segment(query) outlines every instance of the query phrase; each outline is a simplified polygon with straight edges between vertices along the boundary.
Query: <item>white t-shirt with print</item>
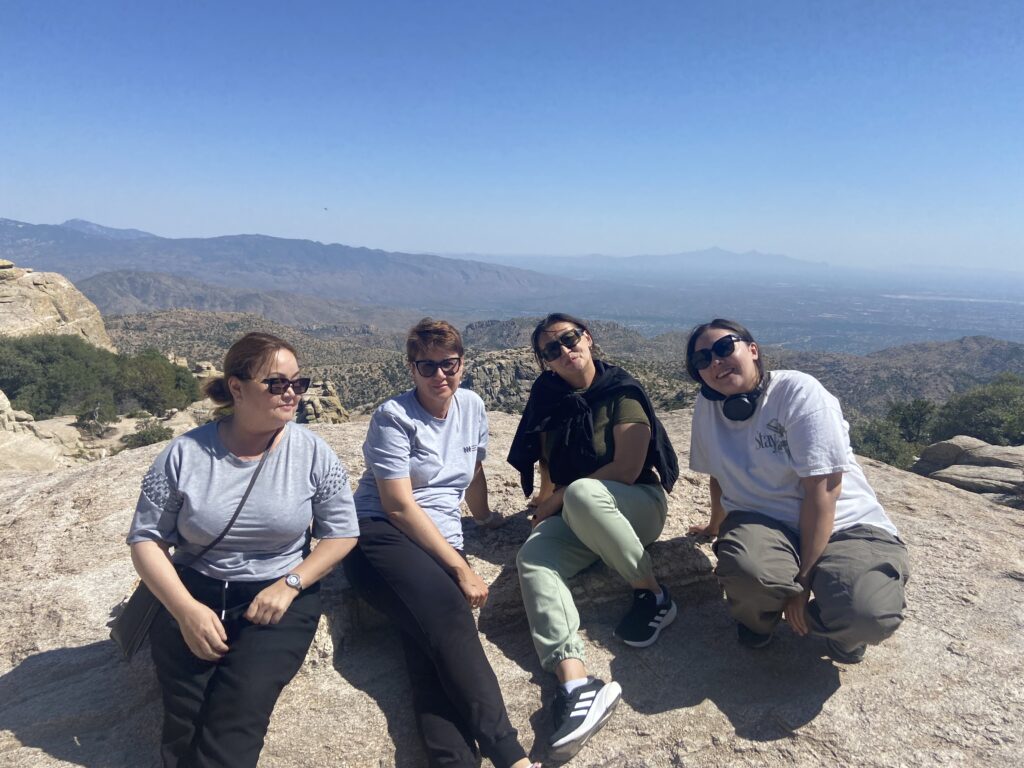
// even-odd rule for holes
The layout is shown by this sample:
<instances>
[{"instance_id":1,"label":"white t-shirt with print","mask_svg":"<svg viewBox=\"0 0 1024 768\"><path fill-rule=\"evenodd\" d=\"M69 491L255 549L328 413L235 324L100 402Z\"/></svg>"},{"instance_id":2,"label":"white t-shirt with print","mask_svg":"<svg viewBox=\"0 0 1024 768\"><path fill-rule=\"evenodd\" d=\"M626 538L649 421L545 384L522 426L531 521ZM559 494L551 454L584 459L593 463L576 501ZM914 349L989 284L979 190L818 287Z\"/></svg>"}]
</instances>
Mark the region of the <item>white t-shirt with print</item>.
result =
<instances>
[{"instance_id":1,"label":"white t-shirt with print","mask_svg":"<svg viewBox=\"0 0 1024 768\"><path fill-rule=\"evenodd\" d=\"M722 490L722 503L726 512L749 511L765 514L798 532L800 504L803 498L800 478L842 472L842 486L836 509L833 532L861 524L876 526L896 535L896 528L883 510L857 462L849 441L849 426L843 417L839 401L812 376L798 371L774 371L752 417L745 421L731 421L724 416L721 401L712 401L699 396L695 405L691 434L690 469L716 477Z\"/></svg>"}]
</instances>

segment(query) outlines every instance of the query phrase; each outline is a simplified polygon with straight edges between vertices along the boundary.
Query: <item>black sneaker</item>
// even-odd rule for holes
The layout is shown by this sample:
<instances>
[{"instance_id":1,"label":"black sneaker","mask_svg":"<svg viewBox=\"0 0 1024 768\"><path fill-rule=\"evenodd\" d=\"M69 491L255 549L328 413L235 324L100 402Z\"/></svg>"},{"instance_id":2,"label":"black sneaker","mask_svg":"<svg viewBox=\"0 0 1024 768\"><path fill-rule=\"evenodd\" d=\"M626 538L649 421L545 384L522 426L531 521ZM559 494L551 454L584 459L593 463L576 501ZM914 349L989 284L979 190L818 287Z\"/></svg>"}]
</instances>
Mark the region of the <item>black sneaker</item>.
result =
<instances>
[{"instance_id":1,"label":"black sneaker","mask_svg":"<svg viewBox=\"0 0 1024 768\"><path fill-rule=\"evenodd\" d=\"M607 683L588 675L588 682L566 695L560 685L553 704L554 730L549 742L551 758L557 761L565 761L573 757L610 717L621 697L621 686L615 682Z\"/></svg>"},{"instance_id":2,"label":"black sneaker","mask_svg":"<svg viewBox=\"0 0 1024 768\"><path fill-rule=\"evenodd\" d=\"M737 623L737 639L739 643L745 647L752 649L760 649L765 647L772 641L772 633L763 634L755 632L742 623Z\"/></svg>"},{"instance_id":3,"label":"black sneaker","mask_svg":"<svg viewBox=\"0 0 1024 768\"><path fill-rule=\"evenodd\" d=\"M677 615L677 608L666 587L660 586L666 598L660 606L653 592L643 589L634 590L633 606L615 629L615 635L628 645L635 647L646 647L652 645L657 640L661 630L670 625Z\"/></svg>"},{"instance_id":4,"label":"black sneaker","mask_svg":"<svg viewBox=\"0 0 1024 768\"><path fill-rule=\"evenodd\" d=\"M831 659L837 662L845 664L858 664L863 660L866 652L866 644L863 644L850 651L846 651L842 649L830 639L825 638L827 654Z\"/></svg>"}]
</instances>

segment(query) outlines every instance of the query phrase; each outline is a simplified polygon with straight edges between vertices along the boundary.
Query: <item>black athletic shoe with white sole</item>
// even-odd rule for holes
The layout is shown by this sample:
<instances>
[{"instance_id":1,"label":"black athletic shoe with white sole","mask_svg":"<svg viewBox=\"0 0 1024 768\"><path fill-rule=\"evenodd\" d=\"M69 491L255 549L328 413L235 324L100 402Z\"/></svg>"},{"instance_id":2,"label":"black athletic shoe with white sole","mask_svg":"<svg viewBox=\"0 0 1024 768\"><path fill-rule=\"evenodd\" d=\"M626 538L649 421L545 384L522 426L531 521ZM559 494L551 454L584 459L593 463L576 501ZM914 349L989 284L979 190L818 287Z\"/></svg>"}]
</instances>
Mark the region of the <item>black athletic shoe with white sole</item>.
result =
<instances>
[{"instance_id":1,"label":"black athletic shoe with white sole","mask_svg":"<svg viewBox=\"0 0 1024 768\"><path fill-rule=\"evenodd\" d=\"M646 647L652 645L657 640L661 630L670 625L677 615L677 606L672 600L667 588L661 585L665 598L659 606L655 594L649 590L643 589L634 590L633 606L615 629L615 635L628 645L635 647Z\"/></svg>"},{"instance_id":2,"label":"black athletic shoe with white sole","mask_svg":"<svg viewBox=\"0 0 1024 768\"><path fill-rule=\"evenodd\" d=\"M587 683L566 695L560 685L553 704L554 730L549 742L549 755L554 760L563 762L573 757L606 722L621 698L621 687L617 682L606 683L589 675Z\"/></svg>"}]
</instances>

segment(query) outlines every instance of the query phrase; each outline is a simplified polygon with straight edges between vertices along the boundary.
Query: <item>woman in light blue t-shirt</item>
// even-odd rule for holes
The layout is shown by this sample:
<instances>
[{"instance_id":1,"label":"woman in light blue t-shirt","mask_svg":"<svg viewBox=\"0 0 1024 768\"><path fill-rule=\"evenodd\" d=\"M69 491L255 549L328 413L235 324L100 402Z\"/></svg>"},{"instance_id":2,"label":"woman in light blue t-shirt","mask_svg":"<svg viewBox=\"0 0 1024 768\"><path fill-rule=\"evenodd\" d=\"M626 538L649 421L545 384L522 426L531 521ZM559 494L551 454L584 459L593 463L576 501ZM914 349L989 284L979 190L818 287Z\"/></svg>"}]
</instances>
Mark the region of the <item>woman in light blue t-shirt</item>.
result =
<instances>
[{"instance_id":1,"label":"woman in light blue t-shirt","mask_svg":"<svg viewBox=\"0 0 1024 768\"><path fill-rule=\"evenodd\" d=\"M464 498L476 522L486 526L500 523L501 515L490 511L482 462L486 454L488 431L486 411L479 395L459 388L463 370L463 345L459 332L447 322L426 318L408 332L407 357L414 388L384 403L374 412L363 448L367 468L354 495L360 524L360 544L345 562L346 576L362 597L392 620L399 630L413 693L413 702L429 766L478 766L481 754L499 768L526 768L531 764L509 719L496 677L481 646L472 610L485 604L489 588L463 556L460 503Z\"/></svg>"}]
</instances>

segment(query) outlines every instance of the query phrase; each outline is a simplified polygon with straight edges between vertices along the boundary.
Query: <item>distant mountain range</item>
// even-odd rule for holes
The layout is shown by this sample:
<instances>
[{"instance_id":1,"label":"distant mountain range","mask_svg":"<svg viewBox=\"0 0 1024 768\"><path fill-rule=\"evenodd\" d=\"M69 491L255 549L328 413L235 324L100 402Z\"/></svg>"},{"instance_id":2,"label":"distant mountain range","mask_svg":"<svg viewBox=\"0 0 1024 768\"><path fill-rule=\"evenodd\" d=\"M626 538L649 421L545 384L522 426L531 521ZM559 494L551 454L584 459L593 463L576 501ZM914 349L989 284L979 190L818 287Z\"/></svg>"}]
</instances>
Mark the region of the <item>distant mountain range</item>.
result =
<instances>
[{"instance_id":1,"label":"distant mountain range","mask_svg":"<svg viewBox=\"0 0 1024 768\"><path fill-rule=\"evenodd\" d=\"M568 287L592 300L613 286L597 286L587 281L559 280L523 269L424 254L413 254L257 235L172 239L132 230L116 230L75 219L60 225L36 225L0 218L0 255L26 267L59 272L78 283L104 272L120 272L120 287L129 287L124 272L162 273L227 287L234 293L278 291L326 298L332 301L405 308L425 311L449 308L491 317L494 311L515 311L527 304L533 307L548 306L565 296ZM151 294L152 277L134 279L132 284Z\"/></svg>"},{"instance_id":2,"label":"distant mountain range","mask_svg":"<svg viewBox=\"0 0 1024 768\"><path fill-rule=\"evenodd\" d=\"M647 337L687 328L713 317L734 317L748 325L762 341L787 348L861 354L902 344L982 335L1024 342L1024 280L1020 274L948 273L923 269L886 275L757 252L734 253L717 248L669 255L554 257L501 257L477 255L475 259L460 259L255 235L172 239L135 229L114 229L75 218L60 225L37 225L0 218L0 257L37 270L57 271L71 278L108 315L178 308L256 313L285 324L305 326L363 323L397 331L427 313L459 322L542 315L559 309L593 320L619 323Z\"/></svg>"}]
</instances>

